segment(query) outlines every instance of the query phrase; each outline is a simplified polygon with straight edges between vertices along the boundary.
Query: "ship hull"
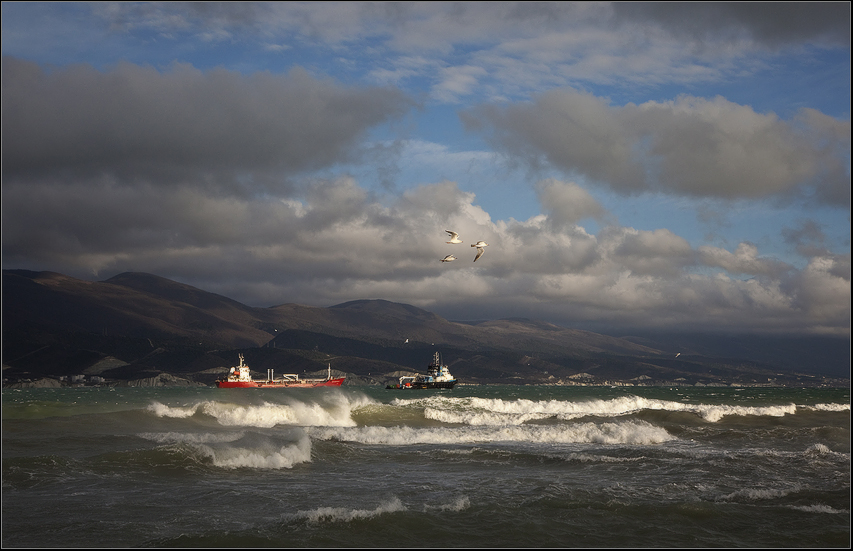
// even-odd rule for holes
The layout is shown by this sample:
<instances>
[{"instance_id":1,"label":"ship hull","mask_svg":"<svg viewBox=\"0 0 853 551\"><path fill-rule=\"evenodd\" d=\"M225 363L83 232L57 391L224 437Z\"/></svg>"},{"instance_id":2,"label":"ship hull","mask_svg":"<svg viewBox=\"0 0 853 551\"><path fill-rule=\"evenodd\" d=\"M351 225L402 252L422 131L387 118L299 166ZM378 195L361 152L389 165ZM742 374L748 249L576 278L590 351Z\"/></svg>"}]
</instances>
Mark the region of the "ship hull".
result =
<instances>
[{"instance_id":1,"label":"ship hull","mask_svg":"<svg viewBox=\"0 0 853 551\"><path fill-rule=\"evenodd\" d=\"M217 388L304 388L327 387L340 387L346 378L334 378L334 379L315 381L284 382L280 381L217 381Z\"/></svg>"}]
</instances>

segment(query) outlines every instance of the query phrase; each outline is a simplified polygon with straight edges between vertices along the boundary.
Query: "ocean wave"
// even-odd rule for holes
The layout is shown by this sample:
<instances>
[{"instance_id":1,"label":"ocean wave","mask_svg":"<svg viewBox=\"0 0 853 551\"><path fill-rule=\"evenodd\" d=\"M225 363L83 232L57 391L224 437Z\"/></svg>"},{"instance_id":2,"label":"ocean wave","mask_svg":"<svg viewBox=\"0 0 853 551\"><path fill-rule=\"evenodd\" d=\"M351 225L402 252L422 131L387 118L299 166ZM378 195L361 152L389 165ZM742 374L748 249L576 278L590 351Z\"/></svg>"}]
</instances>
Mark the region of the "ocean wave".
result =
<instances>
[{"instance_id":1,"label":"ocean wave","mask_svg":"<svg viewBox=\"0 0 853 551\"><path fill-rule=\"evenodd\" d=\"M175 432L153 433L149 432L136 434L141 438L163 444L170 443L184 443L191 444L232 442L238 440L243 437L243 433L183 433Z\"/></svg>"},{"instance_id":2,"label":"ocean wave","mask_svg":"<svg viewBox=\"0 0 853 551\"><path fill-rule=\"evenodd\" d=\"M758 406L695 404L645 398L637 396L626 396L605 400L566 401L562 400L511 400L476 398L453 398L441 396L432 396L427 398L395 399L392 404L402 407L423 407L426 418L449 423L459 423L471 425L496 425L521 424L531 420L553 417L563 420L570 420L588 416L615 417L633 414L645 410L694 413L709 422L717 422L726 416L781 416L795 414L798 406L794 404ZM823 404L827 410L834 404Z\"/></svg>"},{"instance_id":3,"label":"ocean wave","mask_svg":"<svg viewBox=\"0 0 853 551\"><path fill-rule=\"evenodd\" d=\"M809 406L810 405L797 406L799 407L808 410L833 412L850 411L850 404L832 403L822 403Z\"/></svg>"},{"instance_id":4,"label":"ocean wave","mask_svg":"<svg viewBox=\"0 0 853 551\"><path fill-rule=\"evenodd\" d=\"M349 522L355 520L373 518L385 514L409 510L399 499L395 497L388 501L380 504L374 509L351 509L339 507L322 507L308 511L299 511L294 517L304 519L312 523L329 522Z\"/></svg>"},{"instance_id":5,"label":"ocean wave","mask_svg":"<svg viewBox=\"0 0 853 551\"><path fill-rule=\"evenodd\" d=\"M643 421L629 421L600 424L586 423L571 425L516 425L502 426L415 428L405 426L389 427L376 426L349 428L311 428L308 433L314 438L322 440L340 440L372 445L469 444L498 442L630 444L641 445L656 444L675 439L666 430Z\"/></svg>"},{"instance_id":6,"label":"ocean wave","mask_svg":"<svg viewBox=\"0 0 853 551\"><path fill-rule=\"evenodd\" d=\"M311 461L311 441L302 429L292 429L297 433L290 432L285 435L280 434L270 435L243 432L219 433L202 432L198 433L175 432L153 433L140 433L136 436L161 444L163 450L168 449L182 450L182 452L199 460L206 460L216 467L271 469L291 468L297 464ZM283 439L292 439L293 441L281 443Z\"/></svg>"},{"instance_id":7,"label":"ocean wave","mask_svg":"<svg viewBox=\"0 0 853 551\"><path fill-rule=\"evenodd\" d=\"M470 425L519 425L528 421L542 419L554 416L548 413L539 413L497 414L491 412L473 411L452 411L428 407L424 409L424 418L440 421L444 423L454 423Z\"/></svg>"},{"instance_id":8,"label":"ocean wave","mask_svg":"<svg viewBox=\"0 0 853 551\"><path fill-rule=\"evenodd\" d=\"M324 402L308 402L294 399L286 403L274 403L266 402L259 404L247 405L216 401L204 401L188 406L170 406L157 402L148 406L147 411L159 417L186 418L199 414L210 416L223 426L239 426L269 428L279 425L312 426L355 426L356 422L352 418L353 411L374 402L364 395L352 395L336 394L325 397Z\"/></svg>"},{"instance_id":9,"label":"ocean wave","mask_svg":"<svg viewBox=\"0 0 853 551\"><path fill-rule=\"evenodd\" d=\"M806 512L814 513L837 514L841 514L850 515L850 509L836 509L827 505L821 504L814 504L816 505L801 506L791 505L789 508Z\"/></svg>"},{"instance_id":10,"label":"ocean wave","mask_svg":"<svg viewBox=\"0 0 853 551\"><path fill-rule=\"evenodd\" d=\"M470 502L469 497L463 496L450 503L437 505L436 506L426 505L424 507L425 512L431 510L455 512L459 512L469 508L470 506Z\"/></svg>"},{"instance_id":11,"label":"ocean wave","mask_svg":"<svg viewBox=\"0 0 853 551\"><path fill-rule=\"evenodd\" d=\"M273 469L291 468L299 463L311 462L311 443L307 435L303 435L297 442L283 446L270 443L263 445L254 444L245 446L236 445L223 445L219 446L199 445L196 449L211 460L214 466L233 469L240 468Z\"/></svg>"},{"instance_id":12,"label":"ocean wave","mask_svg":"<svg viewBox=\"0 0 853 551\"><path fill-rule=\"evenodd\" d=\"M758 501L772 499L777 499L789 495L790 493L798 491L798 488L781 489L763 488L745 488L717 498L717 501L734 501L738 502L743 501Z\"/></svg>"}]
</instances>

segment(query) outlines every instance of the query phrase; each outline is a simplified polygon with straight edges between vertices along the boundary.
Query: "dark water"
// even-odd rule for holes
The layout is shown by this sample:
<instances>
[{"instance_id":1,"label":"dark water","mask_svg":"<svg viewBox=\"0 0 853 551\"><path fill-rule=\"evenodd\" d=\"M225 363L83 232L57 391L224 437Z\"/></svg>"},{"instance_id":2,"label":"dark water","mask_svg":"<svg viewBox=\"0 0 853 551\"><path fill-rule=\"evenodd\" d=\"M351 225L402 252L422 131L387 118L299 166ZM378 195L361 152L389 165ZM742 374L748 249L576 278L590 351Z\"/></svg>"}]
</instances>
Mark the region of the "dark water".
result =
<instances>
[{"instance_id":1,"label":"dark water","mask_svg":"<svg viewBox=\"0 0 853 551\"><path fill-rule=\"evenodd\" d=\"M464 386L448 391L388 390L372 387L344 387L333 389L61 389L3 390L2 543L4 547L813 547L848 547L850 543L850 402L849 389L528 387Z\"/></svg>"}]
</instances>

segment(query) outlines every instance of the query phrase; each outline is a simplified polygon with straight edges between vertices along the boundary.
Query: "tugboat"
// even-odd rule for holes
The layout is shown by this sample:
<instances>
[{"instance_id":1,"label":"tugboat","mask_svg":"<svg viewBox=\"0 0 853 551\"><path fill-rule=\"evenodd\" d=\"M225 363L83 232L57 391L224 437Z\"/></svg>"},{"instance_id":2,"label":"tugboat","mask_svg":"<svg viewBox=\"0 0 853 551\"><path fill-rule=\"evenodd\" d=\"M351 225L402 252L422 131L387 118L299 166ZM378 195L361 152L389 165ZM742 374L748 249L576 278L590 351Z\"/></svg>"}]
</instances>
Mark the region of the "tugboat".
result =
<instances>
[{"instance_id":1,"label":"tugboat","mask_svg":"<svg viewBox=\"0 0 853 551\"><path fill-rule=\"evenodd\" d=\"M452 389L457 382L457 379L451 375L446 365L442 365L439 352L435 352L433 360L428 366L426 375L404 376L399 378L399 384L386 385L386 389Z\"/></svg>"},{"instance_id":2,"label":"tugboat","mask_svg":"<svg viewBox=\"0 0 853 551\"><path fill-rule=\"evenodd\" d=\"M249 368L244 362L244 355L239 353L239 366L231 367L227 377L216 381L217 387L222 388L306 388L330 386L341 386L346 377L332 378L330 363L328 369L327 379L301 379L295 374L285 374L276 379L272 369L268 369L266 381L256 381L252 378Z\"/></svg>"}]
</instances>

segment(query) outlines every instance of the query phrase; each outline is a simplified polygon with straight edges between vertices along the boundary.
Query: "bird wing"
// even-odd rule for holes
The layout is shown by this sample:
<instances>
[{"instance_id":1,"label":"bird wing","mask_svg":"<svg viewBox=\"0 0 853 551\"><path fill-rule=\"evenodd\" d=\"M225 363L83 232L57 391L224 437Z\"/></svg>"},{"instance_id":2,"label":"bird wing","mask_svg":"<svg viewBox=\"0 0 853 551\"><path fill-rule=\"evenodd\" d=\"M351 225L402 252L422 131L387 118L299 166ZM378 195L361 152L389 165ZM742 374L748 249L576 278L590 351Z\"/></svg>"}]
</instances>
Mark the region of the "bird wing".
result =
<instances>
[{"instance_id":1,"label":"bird wing","mask_svg":"<svg viewBox=\"0 0 853 551\"><path fill-rule=\"evenodd\" d=\"M481 247L477 247L477 254L474 259L474 262L481 257L484 252L484 249Z\"/></svg>"}]
</instances>

